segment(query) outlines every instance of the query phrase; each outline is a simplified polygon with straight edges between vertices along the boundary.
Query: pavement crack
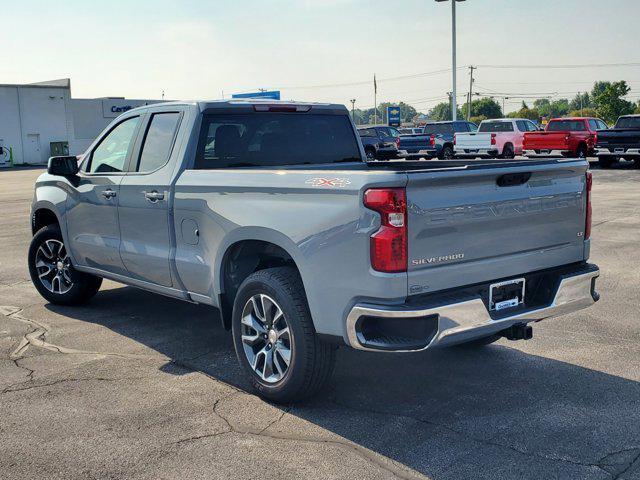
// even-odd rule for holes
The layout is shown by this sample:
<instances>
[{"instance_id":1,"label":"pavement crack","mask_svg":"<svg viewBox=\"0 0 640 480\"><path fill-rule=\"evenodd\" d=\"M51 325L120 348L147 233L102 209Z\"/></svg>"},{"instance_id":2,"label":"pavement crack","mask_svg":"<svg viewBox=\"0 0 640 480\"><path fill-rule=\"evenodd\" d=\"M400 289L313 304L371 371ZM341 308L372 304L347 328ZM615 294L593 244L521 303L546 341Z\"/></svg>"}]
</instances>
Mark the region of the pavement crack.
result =
<instances>
[{"instance_id":1,"label":"pavement crack","mask_svg":"<svg viewBox=\"0 0 640 480\"><path fill-rule=\"evenodd\" d=\"M17 386L15 385L7 387L0 392L2 394L17 392L35 389L44 388L64 383L79 382L89 382L93 381L104 382L113 382L122 380L126 380L123 378L113 378L95 377L90 378L71 378L61 379L49 382L25 386L21 388L14 388ZM16 385L23 385L29 382L25 382Z\"/></svg>"},{"instance_id":2,"label":"pavement crack","mask_svg":"<svg viewBox=\"0 0 640 480\"><path fill-rule=\"evenodd\" d=\"M75 349L61 346L47 341L46 338L52 328L42 322L35 321L22 315L23 309L18 307L10 306L0 306L0 313L9 318L29 325L34 329L23 336L22 340L10 355L11 360L22 358L30 346L34 346L61 354L84 355L92 355L110 357L139 359L156 358L161 359L164 361L170 360L167 356L131 354L112 352L105 352Z\"/></svg>"},{"instance_id":3,"label":"pavement crack","mask_svg":"<svg viewBox=\"0 0 640 480\"><path fill-rule=\"evenodd\" d=\"M388 463L380 459L381 455L346 439L332 439L315 436L309 436L269 431L268 429L282 420L292 407L285 408L280 415L265 427L258 430L247 428L243 429L236 426L219 411L220 405L226 400L236 396L249 394L242 391L237 391L215 401L213 407L213 413L227 425L229 431L223 433L230 433L281 440L308 443L331 445L353 453L370 464L398 478L405 480L424 479L423 475L391 459L387 459ZM216 436L220 434L201 435L202 439L212 436ZM194 440L198 438L190 438Z\"/></svg>"}]
</instances>

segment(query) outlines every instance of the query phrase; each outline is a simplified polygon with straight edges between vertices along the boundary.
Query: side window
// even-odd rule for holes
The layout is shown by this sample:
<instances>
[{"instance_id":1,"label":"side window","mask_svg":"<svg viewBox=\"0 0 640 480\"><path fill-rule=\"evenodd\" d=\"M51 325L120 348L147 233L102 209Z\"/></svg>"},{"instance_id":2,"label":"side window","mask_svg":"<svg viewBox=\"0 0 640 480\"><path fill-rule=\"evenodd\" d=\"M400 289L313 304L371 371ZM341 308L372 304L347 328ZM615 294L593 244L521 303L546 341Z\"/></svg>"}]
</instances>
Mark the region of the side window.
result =
<instances>
[{"instance_id":1,"label":"side window","mask_svg":"<svg viewBox=\"0 0 640 480\"><path fill-rule=\"evenodd\" d=\"M516 123L517 127L520 132L527 132L528 130L525 121L517 120Z\"/></svg>"},{"instance_id":2,"label":"side window","mask_svg":"<svg viewBox=\"0 0 640 480\"><path fill-rule=\"evenodd\" d=\"M467 125L470 133L471 132L476 132L478 128L478 126L472 122L470 122Z\"/></svg>"},{"instance_id":3,"label":"side window","mask_svg":"<svg viewBox=\"0 0 640 480\"><path fill-rule=\"evenodd\" d=\"M140 120L140 117L132 117L119 124L104 137L99 144L93 151L87 171L90 173L102 173L121 172L123 171L128 152L132 142L133 136Z\"/></svg>"},{"instance_id":4,"label":"side window","mask_svg":"<svg viewBox=\"0 0 640 480\"><path fill-rule=\"evenodd\" d=\"M600 129L607 129L609 128L606 123L600 120L598 120L598 124Z\"/></svg>"},{"instance_id":5,"label":"side window","mask_svg":"<svg viewBox=\"0 0 640 480\"><path fill-rule=\"evenodd\" d=\"M526 122L528 129L528 131L538 131L538 129L537 125L530 121L528 121Z\"/></svg>"},{"instance_id":6,"label":"side window","mask_svg":"<svg viewBox=\"0 0 640 480\"><path fill-rule=\"evenodd\" d=\"M468 124L465 122L459 122L461 123L456 123L454 126L454 131L457 132L468 132Z\"/></svg>"},{"instance_id":7,"label":"side window","mask_svg":"<svg viewBox=\"0 0 640 480\"><path fill-rule=\"evenodd\" d=\"M165 165L168 160L171 153L174 140L180 118L180 113L176 112L158 113L153 114L149 123L137 168L137 172L151 172Z\"/></svg>"}]
</instances>

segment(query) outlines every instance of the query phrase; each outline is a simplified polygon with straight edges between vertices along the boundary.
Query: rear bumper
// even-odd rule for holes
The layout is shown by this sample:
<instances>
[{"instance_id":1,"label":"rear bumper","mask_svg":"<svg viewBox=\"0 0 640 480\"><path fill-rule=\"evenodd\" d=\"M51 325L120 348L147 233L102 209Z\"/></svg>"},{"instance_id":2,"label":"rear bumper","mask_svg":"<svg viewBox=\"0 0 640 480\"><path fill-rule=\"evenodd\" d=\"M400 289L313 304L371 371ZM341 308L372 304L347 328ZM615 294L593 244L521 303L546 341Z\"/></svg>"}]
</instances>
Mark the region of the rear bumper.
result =
<instances>
[{"instance_id":1,"label":"rear bumper","mask_svg":"<svg viewBox=\"0 0 640 480\"><path fill-rule=\"evenodd\" d=\"M574 312L589 307L600 298L595 290L595 280L599 275L599 267L589 264L584 264L561 274L551 301L544 305L529 309L519 310L511 316L507 313L497 317L495 312L490 312L481 298L456 298L455 294L446 295L435 305L416 306L406 305L382 306L364 303L354 305L347 317L347 335L350 346L359 350L378 351L419 351L434 347L458 344L491 335L516 324L533 322ZM383 337L372 342L366 339L361 330L361 320L370 318L379 319L428 321L432 327L427 327L424 337L420 339L413 338L405 347Z\"/></svg>"},{"instance_id":2,"label":"rear bumper","mask_svg":"<svg viewBox=\"0 0 640 480\"><path fill-rule=\"evenodd\" d=\"M468 148L454 147L454 152L459 155L480 155L497 156L499 152L495 147L491 148L487 148L473 149Z\"/></svg>"},{"instance_id":3,"label":"rear bumper","mask_svg":"<svg viewBox=\"0 0 640 480\"><path fill-rule=\"evenodd\" d=\"M413 149L409 150L405 149L400 149L399 154L404 157L434 157L438 154L436 149L418 149L420 150Z\"/></svg>"},{"instance_id":4,"label":"rear bumper","mask_svg":"<svg viewBox=\"0 0 640 480\"><path fill-rule=\"evenodd\" d=\"M640 148L628 148L620 147L619 149L613 148L596 148L595 152L597 156L640 156Z\"/></svg>"},{"instance_id":5,"label":"rear bumper","mask_svg":"<svg viewBox=\"0 0 640 480\"><path fill-rule=\"evenodd\" d=\"M560 156L564 154L568 154L571 153L571 150L565 149L523 149L523 155L528 156L545 155L556 156Z\"/></svg>"}]
</instances>

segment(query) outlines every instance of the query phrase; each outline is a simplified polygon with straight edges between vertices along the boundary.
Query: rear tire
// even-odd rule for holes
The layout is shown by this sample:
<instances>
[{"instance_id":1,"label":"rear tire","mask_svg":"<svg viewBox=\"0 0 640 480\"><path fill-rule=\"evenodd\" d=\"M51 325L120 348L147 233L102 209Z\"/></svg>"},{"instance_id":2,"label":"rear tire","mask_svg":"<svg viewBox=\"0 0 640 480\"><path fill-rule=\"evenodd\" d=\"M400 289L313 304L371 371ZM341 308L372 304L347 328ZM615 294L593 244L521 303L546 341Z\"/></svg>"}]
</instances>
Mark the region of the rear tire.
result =
<instances>
[{"instance_id":1,"label":"rear tire","mask_svg":"<svg viewBox=\"0 0 640 480\"><path fill-rule=\"evenodd\" d=\"M508 159L513 159L515 156L515 152L513 147L511 144L507 143L503 148L503 152L502 153L501 158Z\"/></svg>"},{"instance_id":2,"label":"rear tire","mask_svg":"<svg viewBox=\"0 0 640 480\"><path fill-rule=\"evenodd\" d=\"M602 157L598 157L598 162L600 167L604 169L610 168L615 162L615 158L614 157L606 156L600 156Z\"/></svg>"},{"instance_id":3,"label":"rear tire","mask_svg":"<svg viewBox=\"0 0 640 480\"><path fill-rule=\"evenodd\" d=\"M502 337L498 334L494 334L474 340L457 345L458 347L471 349L476 348L480 348L491 344L497 341Z\"/></svg>"},{"instance_id":4,"label":"rear tire","mask_svg":"<svg viewBox=\"0 0 640 480\"><path fill-rule=\"evenodd\" d=\"M102 278L75 270L71 264L61 232L58 225L50 225L42 228L33 236L28 253L28 263L30 276L34 285L43 298L51 303L61 305L77 305L85 302L94 296L98 291L102 282Z\"/></svg>"},{"instance_id":5,"label":"rear tire","mask_svg":"<svg viewBox=\"0 0 640 480\"><path fill-rule=\"evenodd\" d=\"M376 160L376 153L374 149L372 148L366 148L365 151L366 156L367 160Z\"/></svg>"},{"instance_id":6,"label":"rear tire","mask_svg":"<svg viewBox=\"0 0 640 480\"><path fill-rule=\"evenodd\" d=\"M576 152L576 157L579 158L586 158L588 153L588 150L586 145L584 144L580 144L577 149Z\"/></svg>"},{"instance_id":7,"label":"rear tire","mask_svg":"<svg viewBox=\"0 0 640 480\"><path fill-rule=\"evenodd\" d=\"M448 145L444 145L439 155L438 154L438 158L442 160L446 160L453 159L455 156L454 151L452 146Z\"/></svg>"},{"instance_id":8,"label":"rear tire","mask_svg":"<svg viewBox=\"0 0 640 480\"><path fill-rule=\"evenodd\" d=\"M252 274L241 284L234 302L232 325L233 340L238 360L256 392L265 399L279 403L297 402L315 394L325 385L331 376L335 362L335 347L320 340L315 332L302 282L296 269L289 267L278 267L258 271ZM287 334L280 335L286 328Z\"/></svg>"}]
</instances>

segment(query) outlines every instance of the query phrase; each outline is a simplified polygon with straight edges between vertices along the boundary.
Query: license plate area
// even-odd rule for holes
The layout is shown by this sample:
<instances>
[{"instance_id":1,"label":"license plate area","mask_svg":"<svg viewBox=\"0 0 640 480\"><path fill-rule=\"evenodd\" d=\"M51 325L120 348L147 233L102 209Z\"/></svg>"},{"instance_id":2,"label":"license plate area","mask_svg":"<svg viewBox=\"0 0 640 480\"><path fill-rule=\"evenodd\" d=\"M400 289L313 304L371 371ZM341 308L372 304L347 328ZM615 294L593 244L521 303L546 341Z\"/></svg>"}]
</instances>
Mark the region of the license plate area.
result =
<instances>
[{"instance_id":1,"label":"license plate area","mask_svg":"<svg viewBox=\"0 0 640 480\"><path fill-rule=\"evenodd\" d=\"M540 151L542 155L543 154L549 154L550 152L550 150L546 149L544 149Z\"/></svg>"},{"instance_id":2,"label":"license plate area","mask_svg":"<svg viewBox=\"0 0 640 480\"><path fill-rule=\"evenodd\" d=\"M614 151L614 153L624 153L624 148L615 148Z\"/></svg>"},{"instance_id":3,"label":"license plate area","mask_svg":"<svg viewBox=\"0 0 640 480\"><path fill-rule=\"evenodd\" d=\"M510 308L518 307L524 303L525 295L525 278L520 278L518 279L509 280L489 285L489 307L490 311L501 311Z\"/></svg>"}]
</instances>

